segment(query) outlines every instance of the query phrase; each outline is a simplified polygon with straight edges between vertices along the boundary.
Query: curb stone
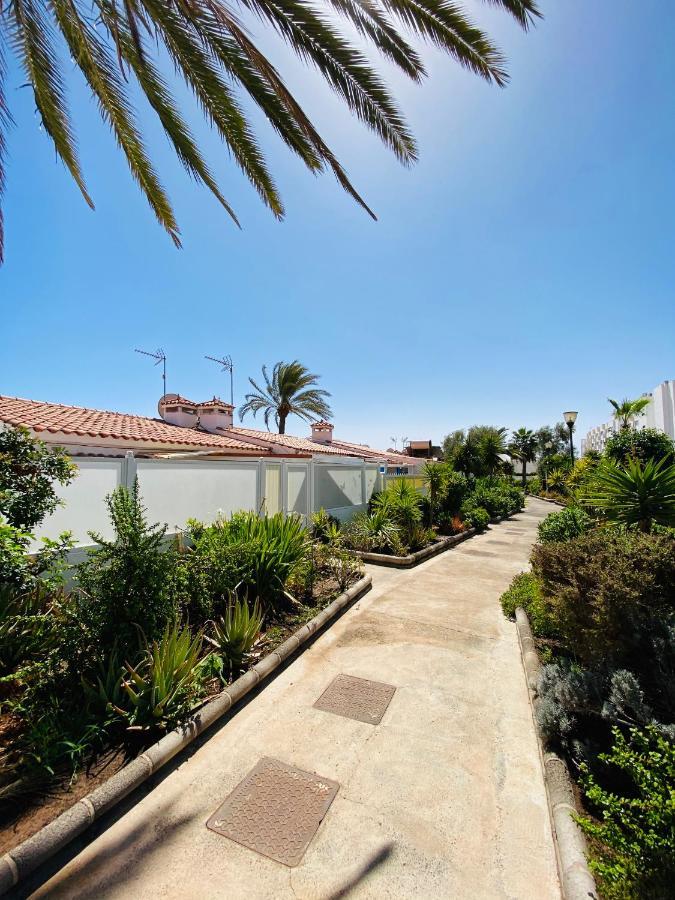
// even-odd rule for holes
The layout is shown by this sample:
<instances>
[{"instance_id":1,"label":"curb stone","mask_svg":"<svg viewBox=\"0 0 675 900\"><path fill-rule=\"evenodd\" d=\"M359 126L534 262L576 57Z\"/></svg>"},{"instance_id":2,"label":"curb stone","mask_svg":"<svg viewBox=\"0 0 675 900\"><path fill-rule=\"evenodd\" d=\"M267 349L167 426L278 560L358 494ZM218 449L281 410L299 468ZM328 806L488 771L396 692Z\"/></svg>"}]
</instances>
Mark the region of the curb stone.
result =
<instances>
[{"instance_id":1,"label":"curb stone","mask_svg":"<svg viewBox=\"0 0 675 900\"><path fill-rule=\"evenodd\" d=\"M572 817L576 812L572 781L565 761L556 754L545 748L536 720L537 696L537 686L541 668L528 618L524 609L517 607L515 616L522 661L528 687L528 693L539 746L561 886L564 900L597 900L596 886L587 862L587 845L583 834Z\"/></svg>"},{"instance_id":2,"label":"curb stone","mask_svg":"<svg viewBox=\"0 0 675 900\"><path fill-rule=\"evenodd\" d=\"M243 697L264 680L299 648L348 605L368 592L372 584L372 576L366 575L300 628L283 643L257 663L247 672L190 716L183 724L165 735L100 786L91 792L37 832L0 857L0 897L12 889L22 880L80 835L105 813L111 809L225 714Z\"/></svg>"},{"instance_id":3,"label":"curb stone","mask_svg":"<svg viewBox=\"0 0 675 900\"><path fill-rule=\"evenodd\" d=\"M453 546L481 533L474 528L470 528L464 532L442 538L427 547L408 555L399 557L387 554L375 553L363 551L350 551L364 562L396 568L411 568L424 561L443 552ZM490 519L489 524L494 525L510 518L518 512Z\"/></svg>"}]
</instances>

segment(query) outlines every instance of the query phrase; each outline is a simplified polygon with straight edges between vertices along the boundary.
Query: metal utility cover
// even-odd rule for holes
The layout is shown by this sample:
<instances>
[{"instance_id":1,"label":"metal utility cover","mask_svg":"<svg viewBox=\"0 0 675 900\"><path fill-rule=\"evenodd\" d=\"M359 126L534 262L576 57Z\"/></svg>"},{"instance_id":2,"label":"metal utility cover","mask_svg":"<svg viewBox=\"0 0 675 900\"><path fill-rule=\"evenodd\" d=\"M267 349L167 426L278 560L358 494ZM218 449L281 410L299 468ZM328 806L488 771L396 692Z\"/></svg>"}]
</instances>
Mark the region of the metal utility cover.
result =
<instances>
[{"instance_id":1,"label":"metal utility cover","mask_svg":"<svg viewBox=\"0 0 675 900\"><path fill-rule=\"evenodd\" d=\"M360 721L372 724L379 724L384 716L396 688L391 685L351 676L340 674L331 683L314 705L316 708Z\"/></svg>"},{"instance_id":2,"label":"metal utility cover","mask_svg":"<svg viewBox=\"0 0 675 900\"><path fill-rule=\"evenodd\" d=\"M338 783L288 765L276 759L264 757L237 786L206 823L208 828L242 845L289 867L298 865L339 789Z\"/></svg>"}]
</instances>

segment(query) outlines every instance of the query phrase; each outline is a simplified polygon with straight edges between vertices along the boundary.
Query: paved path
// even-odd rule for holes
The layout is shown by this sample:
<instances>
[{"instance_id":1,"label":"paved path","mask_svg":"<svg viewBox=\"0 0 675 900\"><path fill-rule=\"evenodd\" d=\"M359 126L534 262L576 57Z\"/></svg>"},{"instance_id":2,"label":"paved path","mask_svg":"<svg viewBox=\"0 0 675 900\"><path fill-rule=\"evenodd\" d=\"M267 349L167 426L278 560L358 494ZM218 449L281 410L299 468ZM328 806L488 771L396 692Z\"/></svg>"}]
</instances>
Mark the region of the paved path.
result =
<instances>
[{"instance_id":1,"label":"paved path","mask_svg":"<svg viewBox=\"0 0 675 900\"><path fill-rule=\"evenodd\" d=\"M371 567L375 587L309 649L155 788L33 895L54 898L155 898L254 900L336 900L340 898L504 898L543 900L560 897L546 800L514 624L503 619L497 598L513 576L525 568L538 521L550 512L550 506L534 500L525 512L409 572ZM298 868L289 869L206 829L206 819L262 756L269 756L340 782L339 792ZM398 687L381 724L376 727L315 709L312 705L338 672L386 682Z\"/></svg>"}]
</instances>

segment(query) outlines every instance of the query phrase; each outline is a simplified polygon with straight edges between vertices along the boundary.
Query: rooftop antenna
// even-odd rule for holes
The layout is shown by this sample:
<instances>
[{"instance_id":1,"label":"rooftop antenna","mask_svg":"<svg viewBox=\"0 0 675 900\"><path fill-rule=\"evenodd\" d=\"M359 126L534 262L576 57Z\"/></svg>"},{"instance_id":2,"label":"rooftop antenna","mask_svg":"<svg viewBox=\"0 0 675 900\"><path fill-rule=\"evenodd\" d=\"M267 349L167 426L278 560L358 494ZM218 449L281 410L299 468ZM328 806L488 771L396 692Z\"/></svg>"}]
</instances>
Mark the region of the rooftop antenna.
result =
<instances>
[{"instance_id":1,"label":"rooftop antenna","mask_svg":"<svg viewBox=\"0 0 675 900\"><path fill-rule=\"evenodd\" d=\"M234 408L233 391L233 362L231 356L227 356L221 359L206 355L205 358L218 364L222 367L221 371L228 371L230 374L231 400L231 404Z\"/></svg>"},{"instance_id":2,"label":"rooftop antenna","mask_svg":"<svg viewBox=\"0 0 675 900\"><path fill-rule=\"evenodd\" d=\"M163 373L162 377L163 381L163 396L166 396L166 356L162 348L158 348L156 352L151 352L139 349L135 349L135 352L153 358L155 361L155 365L163 364Z\"/></svg>"}]
</instances>

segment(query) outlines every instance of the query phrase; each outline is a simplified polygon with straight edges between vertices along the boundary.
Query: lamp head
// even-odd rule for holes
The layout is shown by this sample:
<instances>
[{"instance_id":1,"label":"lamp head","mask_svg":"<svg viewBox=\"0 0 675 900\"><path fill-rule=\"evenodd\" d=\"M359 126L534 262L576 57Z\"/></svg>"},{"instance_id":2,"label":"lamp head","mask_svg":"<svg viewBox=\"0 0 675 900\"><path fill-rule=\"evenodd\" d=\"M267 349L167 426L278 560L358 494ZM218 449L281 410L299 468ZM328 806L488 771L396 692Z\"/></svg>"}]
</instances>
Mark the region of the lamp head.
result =
<instances>
[{"instance_id":1,"label":"lamp head","mask_svg":"<svg viewBox=\"0 0 675 900\"><path fill-rule=\"evenodd\" d=\"M577 418L578 412L576 411L567 411L562 414L567 425L571 428L574 424Z\"/></svg>"}]
</instances>

